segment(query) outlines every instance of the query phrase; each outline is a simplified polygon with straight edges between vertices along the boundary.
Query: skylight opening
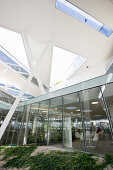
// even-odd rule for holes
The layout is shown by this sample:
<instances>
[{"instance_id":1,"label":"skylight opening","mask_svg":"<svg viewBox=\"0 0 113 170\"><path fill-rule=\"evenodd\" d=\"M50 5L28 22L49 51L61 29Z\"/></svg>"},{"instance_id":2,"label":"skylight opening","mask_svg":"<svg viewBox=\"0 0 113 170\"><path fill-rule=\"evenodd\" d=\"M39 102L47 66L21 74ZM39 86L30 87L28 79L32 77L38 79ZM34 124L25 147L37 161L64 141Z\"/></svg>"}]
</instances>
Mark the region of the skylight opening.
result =
<instances>
[{"instance_id":1,"label":"skylight opening","mask_svg":"<svg viewBox=\"0 0 113 170\"><path fill-rule=\"evenodd\" d=\"M4 89L4 90L14 97L17 97L21 91L21 90L11 85L9 85L6 83L7 84L1 83L0 84L0 88ZM24 94L21 100L23 101L29 99L33 98L35 97L29 94L25 93Z\"/></svg>"},{"instance_id":2,"label":"skylight opening","mask_svg":"<svg viewBox=\"0 0 113 170\"><path fill-rule=\"evenodd\" d=\"M56 0L56 8L71 16L80 21L88 25L99 32L103 34L107 37L109 37L113 32L113 30L109 28L102 23L100 22L96 19L86 13L80 9L76 7L76 6L65 0Z\"/></svg>"},{"instance_id":3,"label":"skylight opening","mask_svg":"<svg viewBox=\"0 0 113 170\"><path fill-rule=\"evenodd\" d=\"M3 50L2 52L6 53L4 54L9 53L10 58L15 62L22 67L24 67L24 68L29 70L29 65L27 59L26 53L24 47L21 34L19 33L13 32L15 31L10 31L10 30L0 27L0 47L1 45L0 51Z\"/></svg>"},{"instance_id":4,"label":"skylight opening","mask_svg":"<svg viewBox=\"0 0 113 170\"><path fill-rule=\"evenodd\" d=\"M50 86L51 87L63 81L64 80L66 80L70 78L79 68L86 60L86 58L73 53L58 47L54 46L53 46L52 63L51 71Z\"/></svg>"},{"instance_id":5,"label":"skylight opening","mask_svg":"<svg viewBox=\"0 0 113 170\"><path fill-rule=\"evenodd\" d=\"M81 56L77 56L77 57L74 61L68 68L66 71L66 72L64 76L65 79L69 79L74 73L74 72L78 70L81 65L86 61L86 58L85 58Z\"/></svg>"}]
</instances>

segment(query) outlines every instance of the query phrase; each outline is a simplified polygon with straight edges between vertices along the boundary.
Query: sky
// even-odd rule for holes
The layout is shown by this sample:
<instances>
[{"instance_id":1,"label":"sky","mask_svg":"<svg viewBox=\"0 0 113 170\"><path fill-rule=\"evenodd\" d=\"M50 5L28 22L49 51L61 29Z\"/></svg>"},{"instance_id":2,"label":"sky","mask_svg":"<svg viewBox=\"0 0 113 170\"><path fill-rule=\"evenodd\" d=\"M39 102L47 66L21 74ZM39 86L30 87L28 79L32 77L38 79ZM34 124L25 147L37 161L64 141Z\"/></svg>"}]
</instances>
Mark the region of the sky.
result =
<instances>
[{"instance_id":1,"label":"sky","mask_svg":"<svg viewBox=\"0 0 113 170\"><path fill-rule=\"evenodd\" d=\"M53 47L52 62L51 74L50 85L51 86L52 86L56 83L63 80L64 74L65 76L66 71L68 68L73 62L77 57L77 55L73 53L58 47L54 46Z\"/></svg>"},{"instance_id":2,"label":"sky","mask_svg":"<svg viewBox=\"0 0 113 170\"><path fill-rule=\"evenodd\" d=\"M17 33L13 31L7 30L9 29L5 29L1 27L0 28L0 45L6 50L13 56L21 63L26 67L29 69L29 65L27 59L27 58L24 47L22 40L21 34Z\"/></svg>"}]
</instances>

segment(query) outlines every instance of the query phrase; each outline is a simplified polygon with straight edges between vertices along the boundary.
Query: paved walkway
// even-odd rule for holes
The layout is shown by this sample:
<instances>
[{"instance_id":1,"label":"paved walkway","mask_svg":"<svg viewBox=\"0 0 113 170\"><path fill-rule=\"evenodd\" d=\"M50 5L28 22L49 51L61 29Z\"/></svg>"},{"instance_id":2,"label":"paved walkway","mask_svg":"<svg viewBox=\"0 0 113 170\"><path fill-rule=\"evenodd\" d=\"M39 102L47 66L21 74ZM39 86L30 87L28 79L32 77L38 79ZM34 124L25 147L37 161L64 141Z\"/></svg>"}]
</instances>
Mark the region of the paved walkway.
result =
<instances>
[{"instance_id":1,"label":"paved walkway","mask_svg":"<svg viewBox=\"0 0 113 170\"><path fill-rule=\"evenodd\" d=\"M51 151L62 151L63 152L68 151L64 148L59 148L51 146L40 146L30 155L33 156L38 155L36 154L42 152L46 154L50 152Z\"/></svg>"}]
</instances>

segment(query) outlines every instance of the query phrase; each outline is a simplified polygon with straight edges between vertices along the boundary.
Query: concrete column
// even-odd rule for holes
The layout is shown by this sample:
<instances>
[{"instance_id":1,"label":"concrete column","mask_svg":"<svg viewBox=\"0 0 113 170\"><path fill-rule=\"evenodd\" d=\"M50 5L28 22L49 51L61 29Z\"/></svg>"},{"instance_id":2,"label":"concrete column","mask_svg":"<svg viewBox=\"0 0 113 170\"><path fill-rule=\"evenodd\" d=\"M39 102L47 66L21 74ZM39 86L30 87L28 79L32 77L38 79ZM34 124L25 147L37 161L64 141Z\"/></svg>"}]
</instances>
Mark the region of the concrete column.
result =
<instances>
[{"instance_id":1,"label":"concrete column","mask_svg":"<svg viewBox=\"0 0 113 170\"><path fill-rule=\"evenodd\" d=\"M30 111L30 105L27 106L26 119L25 132L24 136L23 145L26 145L27 143L27 138L28 124Z\"/></svg>"},{"instance_id":2,"label":"concrete column","mask_svg":"<svg viewBox=\"0 0 113 170\"><path fill-rule=\"evenodd\" d=\"M32 134L35 134L36 130L37 122L37 114L35 114L33 124Z\"/></svg>"},{"instance_id":3,"label":"concrete column","mask_svg":"<svg viewBox=\"0 0 113 170\"><path fill-rule=\"evenodd\" d=\"M71 121L71 117L67 117L66 119L65 117L64 128L65 126L64 139L64 143L66 147L71 148L72 146L72 132Z\"/></svg>"}]
</instances>

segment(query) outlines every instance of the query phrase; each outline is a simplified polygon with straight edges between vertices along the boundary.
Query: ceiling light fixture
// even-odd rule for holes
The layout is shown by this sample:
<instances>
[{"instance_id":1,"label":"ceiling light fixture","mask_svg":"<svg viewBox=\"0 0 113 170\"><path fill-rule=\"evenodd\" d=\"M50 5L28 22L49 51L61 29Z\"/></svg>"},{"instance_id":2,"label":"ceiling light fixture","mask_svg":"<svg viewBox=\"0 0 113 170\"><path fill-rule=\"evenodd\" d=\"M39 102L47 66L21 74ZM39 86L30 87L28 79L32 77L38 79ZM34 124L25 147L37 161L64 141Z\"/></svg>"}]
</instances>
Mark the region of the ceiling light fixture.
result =
<instances>
[{"instance_id":1,"label":"ceiling light fixture","mask_svg":"<svg viewBox=\"0 0 113 170\"><path fill-rule=\"evenodd\" d=\"M65 109L73 110L78 108L76 107L65 107Z\"/></svg>"},{"instance_id":2,"label":"ceiling light fixture","mask_svg":"<svg viewBox=\"0 0 113 170\"><path fill-rule=\"evenodd\" d=\"M75 110L79 112L81 110L79 109Z\"/></svg>"},{"instance_id":3,"label":"ceiling light fixture","mask_svg":"<svg viewBox=\"0 0 113 170\"><path fill-rule=\"evenodd\" d=\"M41 111L43 112L47 112L47 110L43 110L45 111Z\"/></svg>"},{"instance_id":4,"label":"ceiling light fixture","mask_svg":"<svg viewBox=\"0 0 113 170\"><path fill-rule=\"evenodd\" d=\"M92 110L83 110L84 113L88 113L93 111Z\"/></svg>"},{"instance_id":5,"label":"ceiling light fixture","mask_svg":"<svg viewBox=\"0 0 113 170\"><path fill-rule=\"evenodd\" d=\"M98 104L98 102L92 102L93 105Z\"/></svg>"}]
</instances>

